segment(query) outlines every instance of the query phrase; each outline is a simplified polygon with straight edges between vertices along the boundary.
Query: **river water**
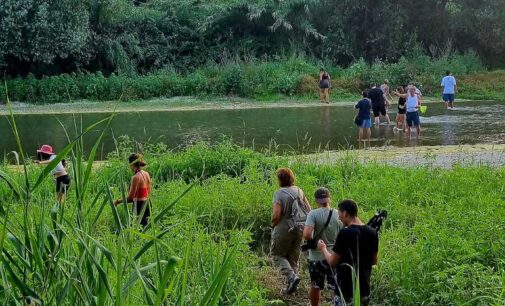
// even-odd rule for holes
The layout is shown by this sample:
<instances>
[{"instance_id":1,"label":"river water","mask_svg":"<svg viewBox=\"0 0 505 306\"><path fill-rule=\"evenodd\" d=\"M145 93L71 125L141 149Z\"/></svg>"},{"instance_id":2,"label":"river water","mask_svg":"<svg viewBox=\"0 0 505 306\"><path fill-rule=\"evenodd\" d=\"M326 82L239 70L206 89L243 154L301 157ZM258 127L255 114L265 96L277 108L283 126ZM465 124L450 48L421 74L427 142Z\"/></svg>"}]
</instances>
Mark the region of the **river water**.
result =
<instances>
[{"instance_id":1,"label":"river water","mask_svg":"<svg viewBox=\"0 0 505 306\"><path fill-rule=\"evenodd\" d=\"M117 114L109 127L98 157L103 158L116 147L114 139L124 134L141 143L164 143L170 148L177 149L199 141L215 143L225 138L231 138L233 142L258 150L270 147L282 151L292 151L307 153L325 149L339 149L357 147L357 129L353 123L355 112L352 106L336 105L324 106L317 105L313 107L242 109L230 110L206 110L124 113ZM393 131L393 125L383 125L372 128L372 146L415 146L505 143L505 122L502 109L505 103L495 102L458 102L456 110L444 110L442 103L428 104L427 112L421 117L422 135L418 140L414 136L410 140L402 133ZM43 144L51 144L57 152L68 143L62 124L72 138L81 127L86 127L101 119L106 118L109 114L86 113L54 115L42 114L19 115L15 117L25 151L35 154L36 148ZM11 127L5 115L0 120L0 151L3 155L17 148ZM85 150L89 149L100 132L98 127L85 138ZM393 121L396 114L396 104L390 111L390 116Z\"/></svg>"}]
</instances>

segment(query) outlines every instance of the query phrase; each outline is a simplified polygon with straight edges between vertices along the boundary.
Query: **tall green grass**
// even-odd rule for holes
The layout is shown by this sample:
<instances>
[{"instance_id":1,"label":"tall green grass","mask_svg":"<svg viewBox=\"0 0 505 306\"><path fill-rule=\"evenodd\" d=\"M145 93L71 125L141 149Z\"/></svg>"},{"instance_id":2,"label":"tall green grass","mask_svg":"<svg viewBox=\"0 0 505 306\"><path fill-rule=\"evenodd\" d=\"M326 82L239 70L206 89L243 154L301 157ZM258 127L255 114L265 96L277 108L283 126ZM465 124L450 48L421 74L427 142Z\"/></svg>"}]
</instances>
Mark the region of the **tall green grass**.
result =
<instances>
[{"instance_id":1,"label":"tall green grass","mask_svg":"<svg viewBox=\"0 0 505 306\"><path fill-rule=\"evenodd\" d=\"M0 177L5 184L0 185L1 192L0 225L0 297L2 304L17 305L29 304L108 305L166 305L203 305L236 304L246 300L256 304L262 304L262 289L249 285L253 280L253 276L240 274L254 259L246 247L251 238L246 231L231 230L221 235L208 235L205 228L198 223L196 216L175 216L172 209L183 196L190 192L192 185L187 186L169 203L165 202L162 209L156 211L151 218L151 224L144 230L140 229L126 205L116 208L112 203L113 197L111 183L124 186L124 178L118 173L111 173L109 179L94 179L93 165L85 160L93 160L101 138L97 140L88 156L83 155L84 138L89 131L103 125L104 131L113 118L109 117L79 132L59 154L56 159L41 170L34 167L21 147L14 117L11 111L10 122L17 140L22 170L2 169ZM52 183L48 177L50 172L64 156L69 156L71 161L72 184L71 193L66 202L61 205L55 202ZM125 188L120 188L124 196ZM231 278L231 274L240 276Z\"/></svg>"}]
</instances>

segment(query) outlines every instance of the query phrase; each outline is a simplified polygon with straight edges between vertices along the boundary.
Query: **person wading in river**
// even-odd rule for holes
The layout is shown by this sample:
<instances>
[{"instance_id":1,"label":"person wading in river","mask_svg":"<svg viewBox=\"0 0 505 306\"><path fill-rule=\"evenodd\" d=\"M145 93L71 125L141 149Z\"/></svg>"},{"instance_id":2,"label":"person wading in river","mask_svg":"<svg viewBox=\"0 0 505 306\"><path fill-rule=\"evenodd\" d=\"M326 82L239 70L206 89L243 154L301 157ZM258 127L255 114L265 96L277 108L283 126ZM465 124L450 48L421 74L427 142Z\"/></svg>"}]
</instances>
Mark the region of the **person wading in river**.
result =
<instances>
[{"instance_id":1,"label":"person wading in river","mask_svg":"<svg viewBox=\"0 0 505 306\"><path fill-rule=\"evenodd\" d=\"M410 139L411 135L411 128L413 125L416 129L417 135L418 138L421 132L420 123L419 109L421 104L420 101L420 96L416 92L416 87L409 87L408 94L402 94L396 91L392 93L399 97L406 99L406 110L407 132Z\"/></svg>"},{"instance_id":2,"label":"person wading in river","mask_svg":"<svg viewBox=\"0 0 505 306\"><path fill-rule=\"evenodd\" d=\"M66 161L63 159L56 165L52 171L53 177L54 175L56 185L57 201L61 205L65 200L71 181L66 168ZM38 158L35 162L39 164L48 164L56 158L56 154L54 153L53 148L49 145L46 144L41 146L41 148L37 150L37 156Z\"/></svg>"},{"instance_id":3,"label":"person wading in river","mask_svg":"<svg viewBox=\"0 0 505 306\"><path fill-rule=\"evenodd\" d=\"M140 217L140 224L145 227L148 223L150 215L150 204L148 201L151 189L151 179L149 173L141 168L147 165L141 154L135 153L129 156L128 160L131 170L135 173L132 177L129 192L125 202L129 203L133 203L133 213ZM123 203L122 198L114 201L115 206L116 205Z\"/></svg>"},{"instance_id":4,"label":"person wading in river","mask_svg":"<svg viewBox=\"0 0 505 306\"><path fill-rule=\"evenodd\" d=\"M372 104L372 108L375 120L375 125L378 126L380 125L380 117L384 117L386 120L388 125L390 123L390 119L387 113L386 104L383 91L379 88L378 89L375 83L371 85L371 89L368 92L368 98L371 100Z\"/></svg>"},{"instance_id":5,"label":"person wading in river","mask_svg":"<svg viewBox=\"0 0 505 306\"><path fill-rule=\"evenodd\" d=\"M300 281L300 278L298 274L300 250L305 222L310 209L310 205L304 193L299 187L295 186L295 176L291 169L287 168L280 168L276 172L280 188L274 194L273 198L271 222L273 227L271 241L270 254L274 265L278 268L285 278L286 282L286 287L281 293L291 294L295 292Z\"/></svg>"}]
</instances>

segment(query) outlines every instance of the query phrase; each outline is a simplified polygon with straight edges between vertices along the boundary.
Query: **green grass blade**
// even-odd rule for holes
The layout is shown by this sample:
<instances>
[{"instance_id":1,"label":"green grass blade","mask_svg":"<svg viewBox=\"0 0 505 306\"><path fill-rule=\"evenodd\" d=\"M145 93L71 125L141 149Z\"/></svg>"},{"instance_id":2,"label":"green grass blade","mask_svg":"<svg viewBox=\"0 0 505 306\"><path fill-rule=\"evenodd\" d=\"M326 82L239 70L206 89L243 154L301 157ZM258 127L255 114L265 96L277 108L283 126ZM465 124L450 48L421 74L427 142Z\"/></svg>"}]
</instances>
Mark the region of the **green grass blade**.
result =
<instances>
[{"instance_id":1,"label":"green grass blade","mask_svg":"<svg viewBox=\"0 0 505 306\"><path fill-rule=\"evenodd\" d=\"M175 272L175 268L177 264L179 261L179 259L175 257L170 257L165 267L165 268L161 282L159 285L157 294L156 299L154 305L161 305L166 298L167 296L165 289L166 288L169 281L173 276Z\"/></svg>"}]
</instances>

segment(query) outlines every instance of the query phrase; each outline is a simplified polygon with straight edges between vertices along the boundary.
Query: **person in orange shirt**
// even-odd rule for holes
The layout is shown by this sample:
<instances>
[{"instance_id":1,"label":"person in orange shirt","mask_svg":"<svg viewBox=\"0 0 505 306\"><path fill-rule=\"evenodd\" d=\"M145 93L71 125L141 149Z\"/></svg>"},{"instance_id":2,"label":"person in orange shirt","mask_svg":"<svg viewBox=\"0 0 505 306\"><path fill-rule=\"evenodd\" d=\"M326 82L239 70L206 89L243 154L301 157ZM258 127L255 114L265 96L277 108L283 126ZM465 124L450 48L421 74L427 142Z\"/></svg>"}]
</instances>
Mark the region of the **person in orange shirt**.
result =
<instances>
[{"instance_id":1,"label":"person in orange shirt","mask_svg":"<svg viewBox=\"0 0 505 306\"><path fill-rule=\"evenodd\" d=\"M147 165L141 154L135 153L130 155L128 159L130 167L134 174L132 177L129 192L127 198L127 203L133 203L133 213L134 213L141 218L140 224L145 227L148 223L150 215L150 209L148 201L151 188L151 179L149 173L141 168ZM115 206L123 203L122 198L114 201Z\"/></svg>"}]
</instances>

